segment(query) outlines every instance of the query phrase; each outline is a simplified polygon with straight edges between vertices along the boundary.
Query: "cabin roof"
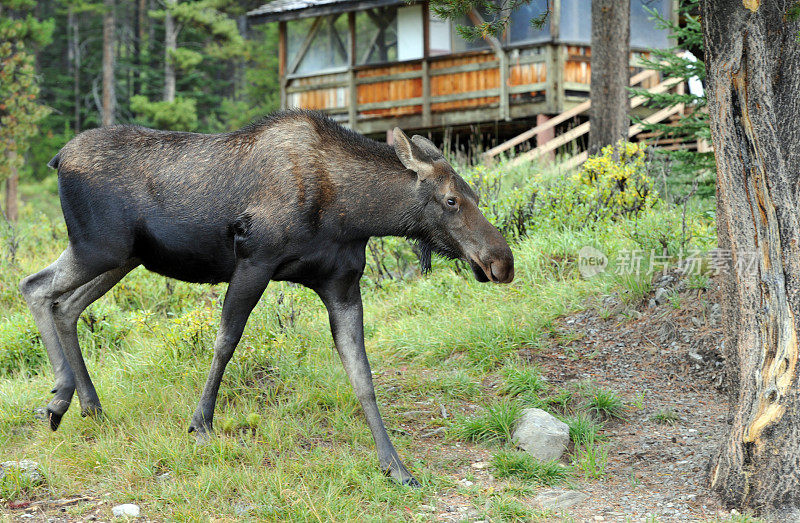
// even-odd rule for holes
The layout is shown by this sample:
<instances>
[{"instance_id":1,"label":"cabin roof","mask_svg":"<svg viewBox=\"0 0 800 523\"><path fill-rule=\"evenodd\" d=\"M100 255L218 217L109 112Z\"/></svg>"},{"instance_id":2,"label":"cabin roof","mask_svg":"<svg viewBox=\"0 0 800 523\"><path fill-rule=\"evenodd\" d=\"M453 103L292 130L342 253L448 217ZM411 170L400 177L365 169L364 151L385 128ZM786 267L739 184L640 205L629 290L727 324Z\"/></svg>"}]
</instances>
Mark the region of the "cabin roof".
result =
<instances>
[{"instance_id":1,"label":"cabin roof","mask_svg":"<svg viewBox=\"0 0 800 523\"><path fill-rule=\"evenodd\" d=\"M321 16L330 14L391 5L403 4L406 0L275 0L248 12L247 16L254 22L268 22L290 20L309 17Z\"/></svg>"}]
</instances>

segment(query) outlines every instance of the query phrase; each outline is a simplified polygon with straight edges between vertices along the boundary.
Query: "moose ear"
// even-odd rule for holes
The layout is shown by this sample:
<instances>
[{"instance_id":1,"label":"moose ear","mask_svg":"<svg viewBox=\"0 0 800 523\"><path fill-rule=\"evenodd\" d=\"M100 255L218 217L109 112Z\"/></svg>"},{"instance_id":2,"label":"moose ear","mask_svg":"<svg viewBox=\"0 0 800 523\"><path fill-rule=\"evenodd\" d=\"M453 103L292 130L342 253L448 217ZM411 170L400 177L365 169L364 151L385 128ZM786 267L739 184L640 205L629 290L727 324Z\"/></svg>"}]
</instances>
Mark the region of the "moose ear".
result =
<instances>
[{"instance_id":1,"label":"moose ear","mask_svg":"<svg viewBox=\"0 0 800 523\"><path fill-rule=\"evenodd\" d=\"M424 154L432 159L436 159L443 158L443 154L435 145L435 144L428 139L420 135L414 135L411 139L412 143L418 147Z\"/></svg>"},{"instance_id":2,"label":"moose ear","mask_svg":"<svg viewBox=\"0 0 800 523\"><path fill-rule=\"evenodd\" d=\"M393 129L394 147L396 154L404 166L408 169L417 173L420 179L428 178L433 173L433 165L424 157L426 156L420 148L410 141L403 131L397 127Z\"/></svg>"}]
</instances>

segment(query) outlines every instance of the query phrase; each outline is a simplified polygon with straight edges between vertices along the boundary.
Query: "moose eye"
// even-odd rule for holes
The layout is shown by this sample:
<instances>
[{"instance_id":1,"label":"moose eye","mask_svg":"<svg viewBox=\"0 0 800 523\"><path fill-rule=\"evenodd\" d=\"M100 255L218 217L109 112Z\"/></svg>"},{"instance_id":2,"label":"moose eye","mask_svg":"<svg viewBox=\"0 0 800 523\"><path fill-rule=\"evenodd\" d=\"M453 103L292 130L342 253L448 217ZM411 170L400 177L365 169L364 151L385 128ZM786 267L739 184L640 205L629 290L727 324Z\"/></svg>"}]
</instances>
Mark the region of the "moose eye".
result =
<instances>
[{"instance_id":1,"label":"moose eye","mask_svg":"<svg viewBox=\"0 0 800 523\"><path fill-rule=\"evenodd\" d=\"M446 202L448 206L453 207L457 206L457 202L455 198L447 198Z\"/></svg>"}]
</instances>

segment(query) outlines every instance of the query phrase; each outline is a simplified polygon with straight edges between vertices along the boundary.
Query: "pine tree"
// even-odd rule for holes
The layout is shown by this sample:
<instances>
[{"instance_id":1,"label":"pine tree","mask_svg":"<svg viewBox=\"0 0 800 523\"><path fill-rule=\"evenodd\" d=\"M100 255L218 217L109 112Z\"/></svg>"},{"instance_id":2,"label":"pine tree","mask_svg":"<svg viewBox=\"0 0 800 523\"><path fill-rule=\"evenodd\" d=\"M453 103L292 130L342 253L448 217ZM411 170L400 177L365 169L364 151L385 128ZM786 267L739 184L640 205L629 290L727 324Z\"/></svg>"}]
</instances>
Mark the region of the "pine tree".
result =
<instances>
[{"instance_id":1,"label":"pine tree","mask_svg":"<svg viewBox=\"0 0 800 523\"><path fill-rule=\"evenodd\" d=\"M131 98L131 108L143 123L176 130L195 130L198 126L198 100L196 96L180 96L179 89L178 75L182 74L194 80L201 70L200 64L207 60L206 70L215 63L224 63L241 58L245 52L245 42L228 10L236 7L234 2L219 0L186 1L166 0L163 9L151 11L149 17L164 22L164 84L161 101L152 101L148 96L138 95ZM187 32L189 41L199 38L202 42L201 50L197 50L192 46L180 45L180 37ZM203 88L196 82L192 87L196 95Z\"/></svg>"},{"instance_id":2,"label":"pine tree","mask_svg":"<svg viewBox=\"0 0 800 523\"><path fill-rule=\"evenodd\" d=\"M37 132L37 124L49 112L46 107L38 103L39 88L36 75L33 50L35 46L46 45L50 40L54 25L52 20L38 21L30 12L37 4L32 0L0 0L0 152L0 180L6 180L6 196L5 215L10 220L15 221L17 217L17 187L20 169L30 140Z\"/></svg>"},{"instance_id":3,"label":"pine tree","mask_svg":"<svg viewBox=\"0 0 800 523\"><path fill-rule=\"evenodd\" d=\"M665 18L655 11L651 11L656 20L657 26L668 30L676 44L670 49L652 49L650 58L642 60L644 67L660 71L662 78L680 78L684 83L695 77L704 82L706 73L703 57L704 44L699 16L699 0L681 0L679 6L679 18L683 23L676 23ZM679 139L687 142L710 143L710 132L706 107L707 103L705 94L694 94L690 92L653 94L642 88L633 88L632 94L646 97L646 106L659 109L684 104L689 110L684 113L676 123L643 124L646 131L656 133L657 139ZM667 156L671 163L672 172L677 181L692 181L699 175L704 182L703 191L713 194L714 157L711 151L700 152L683 149L672 151L657 151ZM678 52L688 50L693 53L694 59ZM640 124L641 120L634 117Z\"/></svg>"}]
</instances>

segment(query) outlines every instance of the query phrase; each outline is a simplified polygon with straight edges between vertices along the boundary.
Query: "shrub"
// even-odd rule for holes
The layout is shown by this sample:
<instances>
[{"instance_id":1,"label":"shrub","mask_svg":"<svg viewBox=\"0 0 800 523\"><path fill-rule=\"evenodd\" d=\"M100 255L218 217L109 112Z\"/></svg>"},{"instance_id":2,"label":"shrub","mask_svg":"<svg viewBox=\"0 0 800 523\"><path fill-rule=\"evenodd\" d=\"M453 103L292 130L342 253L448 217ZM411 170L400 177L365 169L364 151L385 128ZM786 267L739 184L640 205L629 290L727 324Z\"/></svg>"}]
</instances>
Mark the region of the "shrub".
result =
<instances>
[{"instance_id":1,"label":"shrub","mask_svg":"<svg viewBox=\"0 0 800 523\"><path fill-rule=\"evenodd\" d=\"M35 374L46 361L46 354L34 321L26 314L16 314L4 320L0 325L0 376L9 376L21 372Z\"/></svg>"},{"instance_id":2,"label":"shrub","mask_svg":"<svg viewBox=\"0 0 800 523\"><path fill-rule=\"evenodd\" d=\"M645 146L628 142L621 141L615 146L610 145L603 148L600 154L589 158L575 176L575 180L584 187L586 200L593 203L592 210L597 218L625 216L633 216L652 206L658 197L653 188L653 182L647 172Z\"/></svg>"},{"instance_id":3,"label":"shrub","mask_svg":"<svg viewBox=\"0 0 800 523\"><path fill-rule=\"evenodd\" d=\"M170 320L167 326L160 329L160 334L168 355L172 355L172 360L181 361L196 357L202 354L211 355L213 346L215 333L217 329L214 309L200 306L175 319Z\"/></svg>"}]
</instances>

